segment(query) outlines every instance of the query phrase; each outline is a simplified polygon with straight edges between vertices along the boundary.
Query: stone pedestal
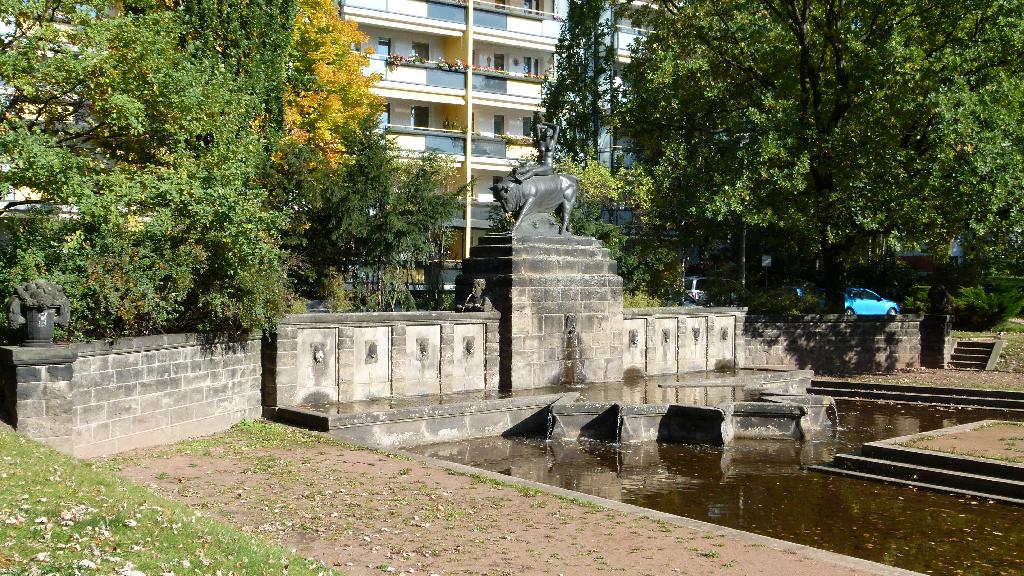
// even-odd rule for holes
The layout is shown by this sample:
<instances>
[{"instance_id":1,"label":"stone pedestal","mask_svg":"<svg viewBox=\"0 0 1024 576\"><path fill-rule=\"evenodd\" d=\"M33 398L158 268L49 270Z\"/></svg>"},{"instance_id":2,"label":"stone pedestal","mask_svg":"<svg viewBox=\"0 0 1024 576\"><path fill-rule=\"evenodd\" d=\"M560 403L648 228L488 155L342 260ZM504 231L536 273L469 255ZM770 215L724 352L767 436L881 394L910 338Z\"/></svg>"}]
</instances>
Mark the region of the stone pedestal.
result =
<instances>
[{"instance_id":1,"label":"stone pedestal","mask_svg":"<svg viewBox=\"0 0 1024 576\"><path fill-rule=\"evenodd\" d=\"M46 348L18 347L0 347L0 418L21 433L67 453L73 453L74 409L72 398L72 382L77 354L73 349L63 346Z\"/></svg>"},{"instance_id":2,"label":"stone pedestal","mask_svg":"<svg viewBox=\"0 0 1024 576\"><path fill-rule=\"evenodd\" d=\"M589 382L617 381L623 377L623 304L622 279L618 276L616 263L598 240L587 237L550 235L516 236L506 234L484 236L463 263L463 273L456 279L456 302L463 302L472 289L474 279L481 278L487 281L486 293L501 316L499 324L500 342L499 385L501 389L526 389L557 385L565 382L567 356L577 356L582 362L582 380ZM574 326L579 343L574 352L567 349L568 330Z\"/></svg>"}]
</instances>

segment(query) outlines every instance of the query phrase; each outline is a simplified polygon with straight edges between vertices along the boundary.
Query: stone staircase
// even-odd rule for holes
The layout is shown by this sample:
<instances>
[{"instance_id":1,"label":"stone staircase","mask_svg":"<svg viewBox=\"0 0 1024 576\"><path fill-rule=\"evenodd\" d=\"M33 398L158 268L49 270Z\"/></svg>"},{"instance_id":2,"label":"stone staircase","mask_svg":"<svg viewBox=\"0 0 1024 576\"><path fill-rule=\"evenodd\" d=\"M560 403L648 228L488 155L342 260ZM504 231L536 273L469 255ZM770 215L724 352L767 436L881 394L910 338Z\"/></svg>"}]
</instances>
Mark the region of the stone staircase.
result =
<instances>
[{"instance_id":1,"label":"stone staircase","mask_svg":"<svg viewBox=\"0 0 1024 576\"><path fill-rule=\"evenodd\" d=\"M997 350L997 341L958 340L955 345L950 362L951 367L959 369L972 370L988 370L993 369L995 363L998 359L998 355L1001 350Z\"/></svg>"},{"instance_id":2,"label":"stone staircase","mask_svg":"<svg viewBox=\"0 0 1024 576\"><path fill-rule=\"evenodd\" d=\"M884 384L864 382L822 380L814 379L807 393L811 394L842 398L945 405L981 407L1003 409L1024 410L1024 392L1015 391L903 385Z\"/></svg>"},{"instance_id":3,"label":"stone staircase","mask_svg":"<svg viewBox=\"0 0 1024 576\"><path fill-rule=\"evenodd\" d=\"M1024 505L1024 467L1015 464L960 457L902 447L884 442L864 444L861 454L837 454L832 464L810 468L817 471L868 480L881 481L922 489L944 492L1020 505Z\"/></svg>"}]
</instances>

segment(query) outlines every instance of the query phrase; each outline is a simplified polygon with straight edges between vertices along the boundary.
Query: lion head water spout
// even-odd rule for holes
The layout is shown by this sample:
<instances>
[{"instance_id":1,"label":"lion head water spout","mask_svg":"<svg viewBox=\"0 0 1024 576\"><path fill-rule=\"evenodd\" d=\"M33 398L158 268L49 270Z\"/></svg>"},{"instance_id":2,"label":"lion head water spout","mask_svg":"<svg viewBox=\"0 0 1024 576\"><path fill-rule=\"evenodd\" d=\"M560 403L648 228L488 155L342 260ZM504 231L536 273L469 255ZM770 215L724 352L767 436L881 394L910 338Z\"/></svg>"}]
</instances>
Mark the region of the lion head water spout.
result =
<instances>
[{"instance_id":1,"label":"lion head water spout","mask_svg":"<svg viewBox=\"0 0 1024 576\"><path fill-rule=\"evenodd\" d=\"M580 339L576 324L576 314L569 314L565 316L565 349L563 375L561 383L571 387L582 387L584 384L584 379L583 360L581 352Z\"/></svg>"}]
</instances>

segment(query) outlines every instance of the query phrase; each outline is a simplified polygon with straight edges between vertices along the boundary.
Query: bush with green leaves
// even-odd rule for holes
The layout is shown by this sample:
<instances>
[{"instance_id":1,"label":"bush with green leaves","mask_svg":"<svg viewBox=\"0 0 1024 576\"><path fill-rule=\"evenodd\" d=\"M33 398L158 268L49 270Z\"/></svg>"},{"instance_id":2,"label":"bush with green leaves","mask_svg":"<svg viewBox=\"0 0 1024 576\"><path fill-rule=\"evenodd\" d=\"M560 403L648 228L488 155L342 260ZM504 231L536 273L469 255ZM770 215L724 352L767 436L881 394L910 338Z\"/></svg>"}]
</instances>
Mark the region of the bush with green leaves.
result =
<instances>
[{"instance_id":1,"label":"bush with green leaves","mask_svg":"<svg viewBox=\"0 0 1024 576\"><path fill-rule=\"evenodd\" d=\"M805 315L821 313L821 302L817 296L810 294L799 296L792 290L770 290L751 295L746 302L749 314L756 315Z\"/></svg>"},{"instance_id":2,"label":"bush with green leaves","mask_svg":"<svg viewBox=\"0 0 1024 576\"><path fill-rule=\"evenodd\" d=\"M284 217L270 206L260 179L268 162L268 135L262 123L263 105L247 91L248 84L213 59L182 45L184 29L178 14L155 6L145 9L133 5L118 16L106 16L107 3L30 2L0 4L0 9L17 11L19 34L4 38L6 48L0 56L0 74L11 93L0 113L0 186L28 192L17 217L4 218L6 241L0 242L0 294L10 294L17 283L41 277L61 284L72 303L72 321L63 338L77 340L181 331L233 333L272 328L282 309L284 276L278 236ZM0 12L0 21L13 15Z\"/></svg>"},{"instance_id":3,"label":"bush with green leaves","mask_svg":"<svg viewBox=\"0 0 1024 576\"><path fill-rule=\"evenodd\" d=\"M954 313L954 327L961 330L983 331L990 330L1009 319L1019 314L1024 304L1024 291L1013 289L1000 290L988 292L983 287L966 287L961 289L954 299L953 307Z\"/></svg>"},{"instance_id":4,"label":"bush with green leaves","mask_svg":"<svg viewBox=\"0 0 1024 576\"><path fill-rule=\"evenodd\" d=\"M296 291L306 298L324 298L330 295L323 290L332 278L344 278L352 287L351 301L356 308L375 310L410 309L415 305L406 287L407 272L418 265L443 258L450 236L442 230L457 212L464 189L456 183L454 166L448 158L434 152L415 157L405 157L371 117L344 137L345 149L359 152L345 156L336 166L316 156L321 153L308 145L285 146L279 153L278 169L272 186L278 206L291 215L283 240L290 253L289 273Z\"/></svg>"},{"instance_id":5,"label":"bush with green leaves","mask_svg":"<svg viewBox=\"0 0 1024 576\"><path fill-rule=\"evenodd\" d=\"M911 288L903 299L901 306L901 311L905 314L925 314L930 312L931 308L931 302L929 296L929 292L932 286L924 285L916 285Z\"/></svg>"}]
</instances>

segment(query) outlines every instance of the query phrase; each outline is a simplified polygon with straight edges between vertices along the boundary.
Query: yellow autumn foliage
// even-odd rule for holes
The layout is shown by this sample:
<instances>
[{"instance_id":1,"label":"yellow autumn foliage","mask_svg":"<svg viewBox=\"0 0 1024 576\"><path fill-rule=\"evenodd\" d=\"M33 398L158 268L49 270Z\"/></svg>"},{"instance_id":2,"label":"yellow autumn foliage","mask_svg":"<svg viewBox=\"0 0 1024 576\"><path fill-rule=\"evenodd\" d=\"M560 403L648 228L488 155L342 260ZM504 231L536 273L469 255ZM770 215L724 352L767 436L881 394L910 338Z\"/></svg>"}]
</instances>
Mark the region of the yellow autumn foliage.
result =
<instances>
[{"instance_id":1,"label":"yellow autumn foliage","mask_svg":"<svg viewBox=\"0 0 1024 576\"><path fill-rule=\"evenodd\" d=\"M354 22L341 20L334 0L297 0L297 11L286 72L287 84L284 97L286 141L313 146L322 151L325 159L335 165L344 152L341 137L347 129L354 128L364 117L380 113L384 101L370 92L370 88L380 77L362 74L368 58L366 54L352 50L352 46L359 45L367 40Z\"/></svg>"}]
</instances>

